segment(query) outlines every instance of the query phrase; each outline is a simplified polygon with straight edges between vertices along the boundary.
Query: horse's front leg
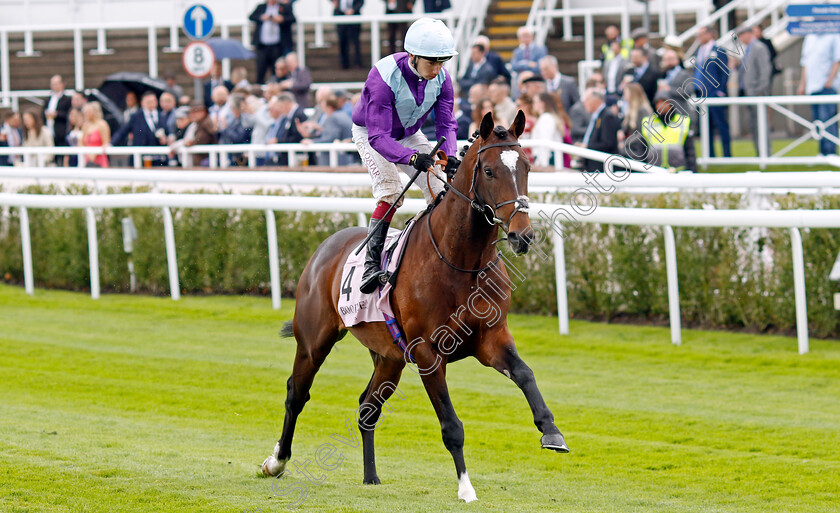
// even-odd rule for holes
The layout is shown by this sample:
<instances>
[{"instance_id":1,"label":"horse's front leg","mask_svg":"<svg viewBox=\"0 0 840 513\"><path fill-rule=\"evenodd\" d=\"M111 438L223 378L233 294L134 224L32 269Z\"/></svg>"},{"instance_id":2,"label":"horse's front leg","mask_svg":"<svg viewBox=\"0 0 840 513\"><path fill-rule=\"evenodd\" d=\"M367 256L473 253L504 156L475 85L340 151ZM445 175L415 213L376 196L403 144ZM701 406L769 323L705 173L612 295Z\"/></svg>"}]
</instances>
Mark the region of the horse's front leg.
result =
<instances>
[{"instance_id":1,"label":"horse's front leg","mask_svg":"<svg viewBox=\"0 0 840 513\"><path fill-rule=\"evenodd\" d=\"M459 485L458 498L467 502L471 502L477 499L475 491L471 484L466 468L463 454L464 438L463 424L458 418L450 399L445 378L445 363L434 350L423 351L431 357L422 357L416 354L418 369L430 400L435 410L441 426L443 443L452 456L454 461Z\"/></svg>"},{"instance_id":2,"label":"horse's front leg","mask_svg":"<svg viewBox=\"0 0 840 513\"><path fill-rule=\"evenodd\" d=\"M555 424L554 417L545 402L537 386L533 372L523 360L518 355L512 336L506 328L495 336L488 335L480 345L479 349L476 353L476 358L486 366L492 367L513 381L522 390L531 409L534 419L534 423L542 434L541 443L543 448L554 450L561 453L568 453L569 449L562 434Z\"/></svg>"}]
</instances>

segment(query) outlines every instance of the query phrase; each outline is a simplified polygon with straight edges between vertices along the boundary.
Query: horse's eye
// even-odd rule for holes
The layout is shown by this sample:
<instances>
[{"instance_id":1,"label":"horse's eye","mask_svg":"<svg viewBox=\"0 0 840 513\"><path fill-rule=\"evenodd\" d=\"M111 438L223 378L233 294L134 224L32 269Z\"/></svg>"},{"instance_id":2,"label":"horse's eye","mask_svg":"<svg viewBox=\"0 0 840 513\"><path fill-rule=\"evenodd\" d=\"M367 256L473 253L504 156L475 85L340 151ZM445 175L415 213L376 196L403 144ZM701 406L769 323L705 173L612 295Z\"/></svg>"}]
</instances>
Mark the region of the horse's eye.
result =
<instances>
[{"instance_id":1,"label":"horse's eye","mask_svg":"<svg viewBox=\"0 0 840 513\"><path fill-rule=\"evenodd\" d=\"M487 176L492 178L494 176L490 167L486 167L485 166L484 171Z\"/></svg>"}]
</instances>

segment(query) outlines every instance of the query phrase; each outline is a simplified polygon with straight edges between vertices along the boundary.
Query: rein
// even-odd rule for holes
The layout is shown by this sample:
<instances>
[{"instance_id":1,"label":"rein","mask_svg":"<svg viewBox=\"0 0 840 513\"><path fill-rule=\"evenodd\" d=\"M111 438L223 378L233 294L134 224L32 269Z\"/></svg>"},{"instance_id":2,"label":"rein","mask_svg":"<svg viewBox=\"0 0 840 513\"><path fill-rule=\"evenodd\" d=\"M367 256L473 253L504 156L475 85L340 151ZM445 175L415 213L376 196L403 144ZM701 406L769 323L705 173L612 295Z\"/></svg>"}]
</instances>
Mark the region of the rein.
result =
<instances>
[{"instance_id":1,"label":"rein","mask_svg":"<svg viewBox=\"0 0 840 513\"><path fill-rule=\"evenodd\" d=\"M490 192L490 197L493 203L489 203L483 199L476 188L477 176L481 166L481 153L488 149L499 147L521 147L521 143L515 142L489 144L479 148L478 155L474 168L470 192L474 195L475 199L470 198L456 188L449 182L442 179L435 174L431 175L443 182L445 190L454 192L459 197L468 202L473 209L481 213L485 219L491 226L500 224L507 234L513 216L519 212L528 212L529 207L527 195L519 195L518 186L514 183L517 188L517 198L500 203L496 203ZM426 215L426 221L427 229L433 246L439 258L451 268L460 272L479 274L492 268L501 259L498 251L496 257L484 267L476 269L464 269L454 265L444 257L433 235L430 222L431 215ZM516 207L506 223L496 216L496 211L500 208L514 203ZM491 216L488 217L488 210ZM435 204L429 212L434 208Z\"/></svg>"}]
</instances>

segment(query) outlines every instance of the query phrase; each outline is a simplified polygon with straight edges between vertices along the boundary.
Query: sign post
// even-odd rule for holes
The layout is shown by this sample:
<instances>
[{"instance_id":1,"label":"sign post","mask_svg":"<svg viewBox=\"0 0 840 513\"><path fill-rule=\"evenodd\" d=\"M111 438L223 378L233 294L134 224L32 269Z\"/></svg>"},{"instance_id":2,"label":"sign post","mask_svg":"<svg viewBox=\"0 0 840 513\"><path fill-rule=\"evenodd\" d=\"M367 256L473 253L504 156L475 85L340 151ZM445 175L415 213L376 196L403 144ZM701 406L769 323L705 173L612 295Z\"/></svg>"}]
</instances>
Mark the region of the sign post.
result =
<instances>
[{"instance_id":1,"label":"sign post","mask_svg":"<svg viewBox=\"0 0 840 513\"><path fill-rule=\"evenodd\" d=\"M182 59L185 71L194 79L194 98L198 101L204 101L201 79L209 75L215 64L215 55L211 47L203 41L209 38L213 31L214 25L214 18L210 9L201 4L194 4L185 11L183 22L183 28L186 35L193 41L184 50Z\"/></svg>"},{"instance_id":2,"label":"sign post","mask_svg":"<svg viewBox=\"0 0 840 513\"><path fill-rule=\"evenodd\" d=\"M794 36L805 36L809 34L836 34L840 33L840 4L798 4L786 6L786 14L792 20L788 22L787 31Z\"/></svg>"}]
</instances>

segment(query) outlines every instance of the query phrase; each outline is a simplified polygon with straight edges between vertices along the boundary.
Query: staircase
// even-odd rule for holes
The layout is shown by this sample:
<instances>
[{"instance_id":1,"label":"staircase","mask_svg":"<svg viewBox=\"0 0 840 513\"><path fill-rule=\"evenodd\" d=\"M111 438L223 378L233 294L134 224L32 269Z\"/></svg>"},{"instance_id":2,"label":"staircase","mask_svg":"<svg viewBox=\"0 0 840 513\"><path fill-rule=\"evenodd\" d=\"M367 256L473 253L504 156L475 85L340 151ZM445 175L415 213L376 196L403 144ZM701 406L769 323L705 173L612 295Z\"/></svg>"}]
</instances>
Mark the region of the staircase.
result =
<instances>
[{"instance_id":1,"label":"staircase","mask_svg":"<svg viewBox=\"0 0 840 513\"><path fill-rule=\"evenodd\" d=\"M519 44L516 34L518 28L526 25L533 0L492 0L487 13L483 34L490 38L493 51L497 52L504 60L509 62L512 57L513 51Z\"/></svg>"}]
</instances>

